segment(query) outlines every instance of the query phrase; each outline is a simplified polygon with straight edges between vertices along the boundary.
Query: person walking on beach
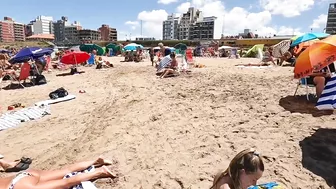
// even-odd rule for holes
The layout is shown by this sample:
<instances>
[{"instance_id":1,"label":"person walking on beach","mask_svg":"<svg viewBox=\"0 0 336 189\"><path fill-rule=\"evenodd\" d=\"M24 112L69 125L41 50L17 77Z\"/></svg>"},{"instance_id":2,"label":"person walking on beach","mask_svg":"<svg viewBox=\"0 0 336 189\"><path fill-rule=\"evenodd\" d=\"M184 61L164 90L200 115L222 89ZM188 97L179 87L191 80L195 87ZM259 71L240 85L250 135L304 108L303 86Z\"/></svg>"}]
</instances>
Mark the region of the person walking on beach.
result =
<instances>
[{"instance_id":1,"label":"person walking on beach","mask_svg":"<svg viewBox=\"0 0 336 189\"><path fill-rule=\"evenodd\" d=\"M219 173L214 177L213 186L209 189L247 189L248 187L256 185L257 181L261 178L264 170L264 166L263 159L257 151L253 149L245 149L236 155L231 161L228 167L225 171Z\"/></svg>"}]
</instances>

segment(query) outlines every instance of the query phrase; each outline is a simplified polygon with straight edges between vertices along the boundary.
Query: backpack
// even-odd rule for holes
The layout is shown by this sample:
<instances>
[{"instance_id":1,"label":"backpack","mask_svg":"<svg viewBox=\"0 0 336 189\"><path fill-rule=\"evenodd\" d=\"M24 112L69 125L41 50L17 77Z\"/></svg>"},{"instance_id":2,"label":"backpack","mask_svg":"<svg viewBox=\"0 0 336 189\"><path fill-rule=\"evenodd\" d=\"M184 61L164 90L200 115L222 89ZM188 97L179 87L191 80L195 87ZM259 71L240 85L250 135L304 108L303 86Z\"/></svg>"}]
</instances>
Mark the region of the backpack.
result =
<instances>
[{"instance_id":1,"label":"backpack","mask_svg":"<svg viewBox=\"0 0 336 189\"><path fill-rule=\"evenodd\" d=\"M55 99L64 97L68 95L68 93L63 87L61 88L60 88L54 91L49 94L50 99L54 99L53 100Z\"/></svg>"}]
</instances>

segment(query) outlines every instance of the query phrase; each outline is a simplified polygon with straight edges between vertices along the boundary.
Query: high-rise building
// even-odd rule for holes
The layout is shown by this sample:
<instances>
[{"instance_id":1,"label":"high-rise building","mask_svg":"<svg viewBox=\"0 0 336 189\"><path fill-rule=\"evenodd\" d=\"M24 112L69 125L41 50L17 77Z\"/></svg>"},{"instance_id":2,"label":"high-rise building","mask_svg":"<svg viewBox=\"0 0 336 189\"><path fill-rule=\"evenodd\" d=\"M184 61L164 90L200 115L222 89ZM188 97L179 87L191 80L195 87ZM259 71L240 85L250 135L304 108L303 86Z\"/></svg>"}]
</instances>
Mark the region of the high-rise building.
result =
<instances>
[{"instance_id":1,"label":"high-rise building","mask_svg":"<svg viewBox=\"0 0 336 189\"><path fill-rule=\"evenodd\" d=\"M100 37L102 41L117 41L117 30L114 28L110 28L109 25L103 24L98 30L100 33Z\"/></svg>"},{"instance_id":2,"label":"high-rise building","mask_svg":"<svg viewBox=\"0 0 336 189\"><path fill-rule=\"evenodd\" d=\"M178 39L178 31L179 17L178 17L174 14L170 14L172 15L168 15L167 20L163 21L162 39L165 40L169 40Z\"/></svg>"},{"instance_id":3,"label":"high-rise building","mask_svg":"<svg viewBox=\"0 0 336 189\"><path fill-rule=\"evenodd\" d=\"M326 28L326 33L331 34L336 34L336 3L330 3L328 11L328 14L326 27L325 30Z\"/></svg>"},{"instance_id":4,"label":"high-rise building","mask_svg":"<svg viewBox=\"0 0 336 189\"><path fill-rule=\"evenodd\" d=\"M190 33L189 40L206 40L213 39L214 37L214 28L216 17L212 16L213 17L204 17L203 20L197 22L190 25Z\"/></svg>"},{"instance_id":5,"label":"high-rise building","mask_svg":"<svg viewBox=\"0 0 336 189\"><path fill-rule=\"evenodd\" d=\"M53 23L54 35L56 44L57 43L61 43L65 44L65 43L69 44L76 43L74 44L79 43L79 30L82 30L82 28L79 22L70 23L68 20L68 18L62 15L61 20L57 20L57 21Z\"/></svg>"},{"instance_id":6,"label":"high-rise building","mask_svg":"<svg viewBox=\"0 0 336 189\"><path fill-rule=\"evenodd\" d=\"M24 24L19 23L15 22L12 18L8 17L4 17L4 21L0 21L1 28L0 33L0 41L3 42L8 42L21 41L25 41L25 28Z\"/></svg>"},{"instance_id":7,"label":"high-rise building","mask_svg":"<svg viewBox=\"0 0 336 189\"><path fill-rule=\"evenodd\" d=\"M32 35L43 34L52 34L53 32L53 18L49 16L44 16L40 15L42 16L38 16L35 20L31 21L29 25L31 25L32 31Z\"/></svg>"},{"instance_id":8,"label":"high-rise building","mask_svg":"<svg viewBox=\"0 0 336 189\"><path fill-rule=\"evenodd\" d=\"M178 35L178 39L181 40L188 40L190 37L190 26L195 23L199 21L203 20L203 16L202 12L192 7L190 7L187 13L182 14L181 19L179 24Z\"/></svg>"}]
</instances>

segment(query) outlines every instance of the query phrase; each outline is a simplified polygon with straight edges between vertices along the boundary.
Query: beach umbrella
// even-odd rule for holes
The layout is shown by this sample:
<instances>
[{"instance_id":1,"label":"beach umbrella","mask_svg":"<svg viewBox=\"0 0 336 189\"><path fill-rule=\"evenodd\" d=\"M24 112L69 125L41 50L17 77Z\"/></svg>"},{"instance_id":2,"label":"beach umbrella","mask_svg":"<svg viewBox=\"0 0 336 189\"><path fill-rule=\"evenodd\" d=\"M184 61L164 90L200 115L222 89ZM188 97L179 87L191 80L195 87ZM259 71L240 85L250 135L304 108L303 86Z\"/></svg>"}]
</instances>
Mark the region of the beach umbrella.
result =
<instances>
[{"instance_id":1,"label":"beach umbrella","mask_svg":"<svg viewBox=\"0 0 336 189\"><path fill-rule=\"evenodd\" d=\"M291 40L284 40L275 45L273 47L272 55L276 58L278 58L282 57L283 54L289 50L291 42Z\"/></svg>"},{"instance_id":2,"label":"beach umbrella","mask_svg":"<svg viewBox=\"0 0 336 189\"><path fill-rule=\"evenodd\" d=\"M311 45L305 50L303 51L297 59L295 64L294 73L294 78L298 79L301 78L305 77L309 75L314 71L319 71L330 64L336 61L336 36L331 36L323 40L317 41Z\"/></svg>"},{"instance_id":3,"label":"beach umbrella","mask_svg":"<svg viewBox=\"0 0 336 189\"><path fill-rule=\"evenodd\" d=\"M132 51L133 50L134 51L138 49L136 48L140 48L143 49L143 46L139 44L133 43L131 43L127 45L124 47L125 52L126 51Z\"/></svg>"},{"instance_id":4,"label":"beach umbrella","mask_svg":"<svg viewBox=\"0 0 336 189\"><path fill-rule=\"evenodd\" d=\"M62 57L60 62L65 64L69 64L76 65L79 63L82 63L87 61L88 59L89 61L90 55L88 53L84 52L72 52L68 53L63 56Z\"/></svg>"},{"instance_id":5,"label":"beach umbrella","mask_svg":"<svg viewBox=\"0 0 336 189\"><path fill-rule=\"evenodd\" d=\"M182 51L187 50L187 48L188 48L186 44L182 43L179 43L175 45L174 47L175 49L184 50Z\"/></svg>"},{"instance_id":6,"label":"beach umbrella","mask_svg":"<svg viewBox=\"0 0 336 189\"><path fill-rule=\"evenodd\" d=\"M9 60L9 62L13 64L16 63L22 63L29 60L41 57L45 55L50 55L53 51L53 49L49 48L30 47L29 47L28 48L24 48L19 51L16 55Z\"/></svg>"},{"instance_id":7,"label":"beach umbrella","mask_svg":"<svg viewBox=\"0 0 336 189\"><path fill-rule=\"evenodd\" d=\"M97 52L97 55L101 56L105 54L105 50L101 47L99 45L93 44L83 44L79 46L80 50L85 52L90 53L94 50L98 51Z\"/></svg>"},{"instance_id":8,"label":"beach umbrella","mask_svg":"<svg viewBox=\"0 0 336 189\"><path fill-rule=\"evenodd\" d=\"M292 42L291 47L293 47L300 44L300 43L312 40L321 38L325 38L329 36L329 34L323 33L308 33L306 34L305 34L299 37L295 40Z\"/></svg>"}]
</instances>

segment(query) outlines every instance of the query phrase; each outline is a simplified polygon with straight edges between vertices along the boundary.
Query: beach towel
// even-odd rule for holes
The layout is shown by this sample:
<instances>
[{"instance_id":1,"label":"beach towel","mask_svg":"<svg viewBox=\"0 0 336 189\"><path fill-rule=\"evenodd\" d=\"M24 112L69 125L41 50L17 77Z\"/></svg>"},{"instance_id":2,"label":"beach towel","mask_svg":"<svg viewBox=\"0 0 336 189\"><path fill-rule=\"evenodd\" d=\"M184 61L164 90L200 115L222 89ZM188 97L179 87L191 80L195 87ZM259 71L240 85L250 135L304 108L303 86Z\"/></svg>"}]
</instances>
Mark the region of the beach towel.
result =
<instances>
[{"instance_id":1,"label":"beach towel","mask_svg":"<svg viewBox=\"0 0 336 189\"><path fill-rule=\"evenodd\" d=\"M14 127L18 126L21 122L26 122L32 120L36 120L41 118L45 116L46 115L50 115L50 107L48 106L35 106L31 107L25 108L15 111L11 111L4 114L0 117L0 131L3 130Z\"/></svg>"},{"instance_id":2,"label":"beach towel","mask_svg":"<svg viewBox=\"0 0 336 189\"><path fill-rule=\"evenodd\" d=\"M281 186L277 183L275 182L271 182L269 183L263 184L249 187L248 189L283 189L285 188Z\"/></svg>"},{"instance_id":3,"label":"beach towel","mask_svg":"<svg viewBox=\"0 0 336 189\"><path fill-rule=\"evenodd\" d=\"M47 105L54 104L61 102L63 102L71 100L76 98L76 96L74 95L67 95L67 96L59 98L52 100L51 99L49 100L42 101L35 103L35 106Z\"/></svg>"},{"instance_id":4,"label":"beach towel","mask_svg":"<svg viewBox=\"0 0 336 189\"><path fill-rule=\"evenodd\" d=\"M322 94L318 100L316 107L319 110L332 110L336 109L336 75L333 75L329 81L327 83L322 93Z\"/></svg>"},{"instance_id":5,"label":"beach towel","mask_svg":"<svg viewBox=\"0 0 336 189\"><path fill-rule=\"evenodd\" d=\"M81 182L81 184L74 186L68 189L97 189L95 185L90 181L84 181L86 182ZM90 167L82 171L78 172L68 173L70 174L65 175L63 179L66 179L74 176L80 174L92 172L95 170L94 166L90 166Z\"/></svg>"}]
</instances>

